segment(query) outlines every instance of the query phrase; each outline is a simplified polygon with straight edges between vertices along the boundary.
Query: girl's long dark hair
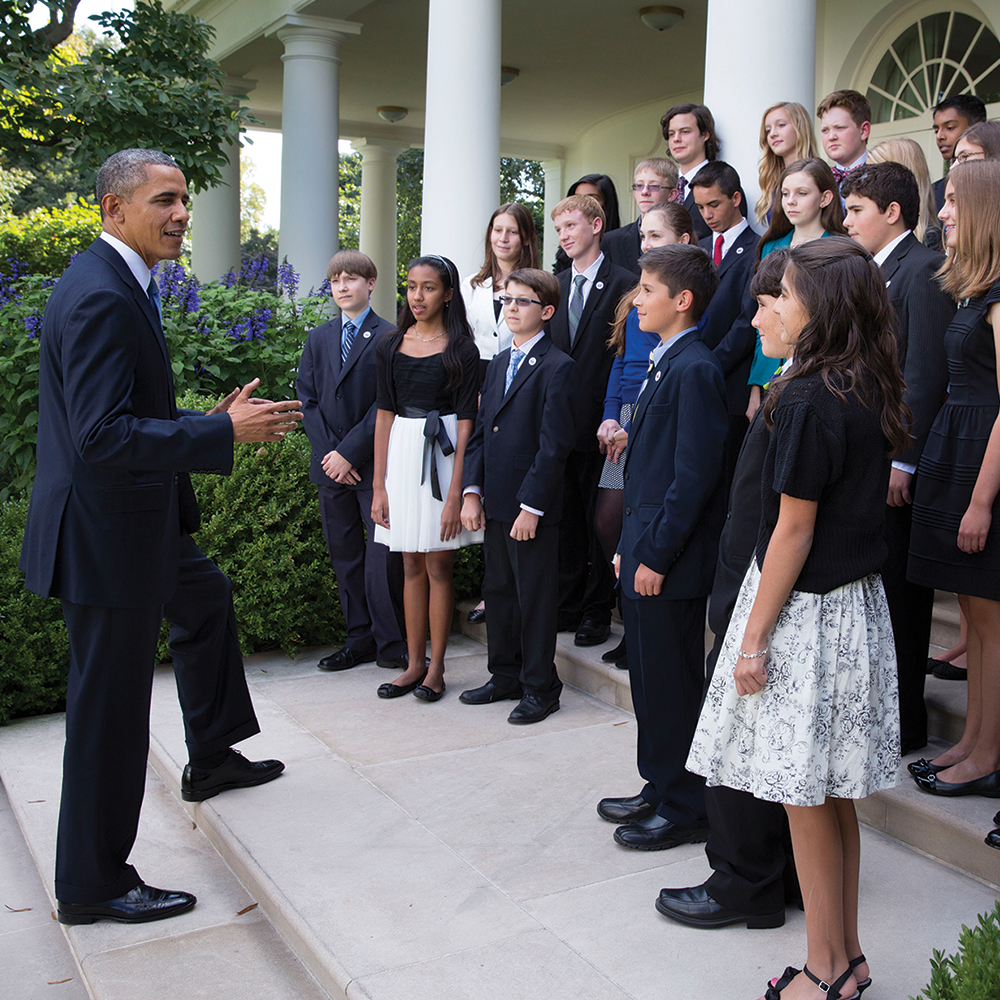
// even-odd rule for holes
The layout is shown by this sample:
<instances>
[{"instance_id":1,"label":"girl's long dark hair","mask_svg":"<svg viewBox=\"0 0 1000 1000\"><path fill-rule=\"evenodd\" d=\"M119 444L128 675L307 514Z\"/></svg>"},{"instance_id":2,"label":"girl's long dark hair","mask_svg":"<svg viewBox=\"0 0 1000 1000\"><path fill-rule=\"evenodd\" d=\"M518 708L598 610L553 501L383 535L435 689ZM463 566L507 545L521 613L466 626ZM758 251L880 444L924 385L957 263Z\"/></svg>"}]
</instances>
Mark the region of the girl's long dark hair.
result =
<instances>
[{"instance_id":1,"label":"girl's long dark hair","mask_svg":"<svg viewBox=\"0 0 1000 1000\"><path fill-rule=\"evenodd\" d=\"M566 196L571 196L577 193L578 186L585 183L597 187L603 199L603 210L605 214L605 233L621 227L619 201L613 180L607 175L596 173L590 173L582 176L569 186Z\"/></svg>"},{"instance_id":2,"label":"girl's long dark hair","mask_svg":"<svg viewBox=\"0 0 1000 1000\"><path fill-rule=\"evenodd\" d=\"M452 298L444 304L443 318L447 333L447 345L442 355L442 361L448 374L447 388L451 390L459 387L463 373L460 348L460 340L474 341L474 336L468 321L464 302L459 286L459 278L456 266L450 259L435 254L421 256L410 261L407 266L407 273L417 266L429 266L436 272L442 281L445 291L452 290ZM406 330L416 322L409 305L408 298L405 298L398 315L396 330L388 335L387 351L392 354L398 350Z\"/></svg>"},{"instance_id":3,"label":"girl's long dark hair","mask_svg":"<svg viewBox=\"0 0 1000 1000\"><path fill-rule=\"evenodd\" d=\"M903 401L903 385L898 362L895 315L886 292L882 273L866 250L850 239L837 237L812 241L790 250L783 280L792 286L809 317L800 334L794 350L794 363L785 375L773 379L764 406L764 419L773 427L773 412L784 388L795 379L819 373L828 389L842 399L852 393L868 408L879 407L881 430L889 445L890 454L898 454L909 448L912 442L908 429L910 413Z\"/></svg>"}]
</instances>

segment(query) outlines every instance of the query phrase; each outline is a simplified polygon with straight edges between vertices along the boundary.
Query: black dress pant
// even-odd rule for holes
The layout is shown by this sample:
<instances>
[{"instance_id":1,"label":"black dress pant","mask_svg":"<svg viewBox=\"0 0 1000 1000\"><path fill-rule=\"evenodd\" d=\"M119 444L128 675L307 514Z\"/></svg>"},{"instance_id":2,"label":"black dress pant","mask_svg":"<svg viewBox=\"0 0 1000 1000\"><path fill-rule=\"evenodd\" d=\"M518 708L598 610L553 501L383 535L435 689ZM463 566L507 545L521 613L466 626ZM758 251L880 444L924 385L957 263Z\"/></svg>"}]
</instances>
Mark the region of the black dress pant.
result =
<instances>
[{"instance_id":1,"label":"black dress pant","mask_svg":"<svg viewBox=\"0 0 1000 1000\"><path fill-rule=\"evenodd\" d=\"M190 537L182 534L178 586L172 598L163 607L109 608L61 602L71 648L62 793L58 827L55 890L59 901L84 904L111 899L132 889L142 880L127 860L136 836L144 788L149 739L149 713L155 653L162 617L172 622L170 640L189 756L207 757L260 732L243 670L229 580L197 547Z\"/></svg>"},{"instance_id":2,"label":"black dress pant","mask_svg":"<svg viewBox=\"0 0 1000 1000\"><path fill-rule=\"evenodd\" d=\"M595 517L598 489L605 458L597 449L590 451L573 450L567 460L564 477L564 496L562 516L559 525L559 617L571 621L589 618L604 624L609 623L615 600L615 580L613 570L603 551L595 529Z\"/></svg>"},{"instance_id":3,"label":"black dress pant","mask_svg":"<svg viewBox=\"0 0 1000 1000\"><path fill-rule=\"evenodd\" d=\"M380 660L397 659L407 651L402 602L403 578L402 555L375 541L371 514L373 489L353 489L331 481L329 486L319 486L319 503L323 530L338 586L339 597L347 629L346 645L360 654L376 653Z\"/></svg>"},{"instance_id":4,"label":"black dress pant","mask_svg":"<svg viewBox=\"0 0 1000 1000\"><path fill-rule=\"evenodd\" d=\"M552 570L557 561L559 540L558 525L538 524L534 540L516 541L510 537L511 523L487 518L485 534L485 572L483 593L489 612L487 627L488 647L488 668L500 690L510 692L520 685L525 693L535 694L547 702L558 700L562 687L554 662L556 644L558 601L558 581Z\"/></svg>"},{"instance_id":5,"label":"black dress pant","mask_svg":"<svg viewBox=\"0 0 1000 1000\"><path fill-rule=\"evenodd\" d=\"M704 688L704 631L706 599L669 600L658 598L630 598L623 595L622 603L632 699L637 723L637 762L639 772L646 782L641 794L646 801L656 806L657 814L682 826L691 826L705 818L704 779L684 768L696 727Z\"/></svg>"},{"instance_id":6,"label":"black dress pant","mask_svg":"<svg viewBox=\"0 0 1000 1000\"><path fill-rule=\"evenodd\" d=\"M924 746L927 741L927 713L924 698L924 688L933 610L934 590L907 581L906 574L913 507L906 505L902 507L886 506L885 536L889 551L881 573L895 639L900 715L900 739L904 752Z\"/></svg>"},{"instance_id":7,"label":"black dress pant","mask_svg":"<svg viewBox=\"0 0 1000 1000\"><path fill-rule=\"evenodd\" d=\"M710 829L706 853L713 872L705 884L708 894L724 907L743 913L758 915L774 913L782 909L787 895L795 895L797 891L787 814L782 804L757 799L751 793L719 785L705 787L705 800ZM721 633L716 638L707 663L708 682L711 678L724 637Z\"/></svg>"}]
</instances>

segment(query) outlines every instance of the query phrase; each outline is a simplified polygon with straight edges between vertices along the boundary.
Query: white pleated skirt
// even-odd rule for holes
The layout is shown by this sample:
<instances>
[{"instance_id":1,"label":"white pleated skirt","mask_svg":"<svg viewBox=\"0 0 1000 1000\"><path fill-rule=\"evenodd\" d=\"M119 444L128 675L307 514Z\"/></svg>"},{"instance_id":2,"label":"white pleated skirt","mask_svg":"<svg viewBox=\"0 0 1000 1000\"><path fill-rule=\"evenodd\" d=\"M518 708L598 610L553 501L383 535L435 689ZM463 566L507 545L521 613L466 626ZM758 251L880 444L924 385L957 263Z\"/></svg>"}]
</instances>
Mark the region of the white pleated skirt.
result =
<instances>
[{"instance_id":1,"label":"white pleated skirt","mask_svg":"<svg viewBox=\"0 0 1000 1000\"><path fill-rule=\"evenodd\" d=\"M759 693L738 696L733 671L761 577L754 558L744 580L701 713L686 765L689 771L705 776L707 783L748 791L759 799L801 806L821 805L827 796L857 799L897 784L900 759L898 694L894 640L881 578L877 573L824 594L793 591L780 612L768 646L767 681Z\"/></svg>"},{"instance_id":2,"label":"white pleated skirt","mask_svg":"<svg viewBox=\"0 0 1000 1000\"><path fill-rule=\"evenodd\" d=\"M429 462L436 462L441 495L446 498L451 483L454 464L454 455L445 456L437 443L425 458L424 417L410 418L396 415L391 427L388 446L385 485L388 498L390 530L376 525L374 541L387 545L391 551L420 552L451 550L483 542L483 531L469 532L463 528L458 536L446 542L441 542L441 518L445 503L433 497ZM457 441L457 415L451 414L440 418L452 442Z\"/></svg>"}]
</instances>

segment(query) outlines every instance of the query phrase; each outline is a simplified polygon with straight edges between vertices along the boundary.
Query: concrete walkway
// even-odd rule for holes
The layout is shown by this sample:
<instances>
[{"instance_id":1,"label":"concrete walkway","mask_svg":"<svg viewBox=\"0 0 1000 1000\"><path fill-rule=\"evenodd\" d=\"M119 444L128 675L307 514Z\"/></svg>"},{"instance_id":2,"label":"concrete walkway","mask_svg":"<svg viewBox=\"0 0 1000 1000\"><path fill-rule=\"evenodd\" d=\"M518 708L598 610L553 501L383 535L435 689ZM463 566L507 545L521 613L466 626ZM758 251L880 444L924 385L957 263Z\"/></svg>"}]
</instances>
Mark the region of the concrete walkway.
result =
<instances>
[{"instance_id":1,"label":"concrete walkway","mask_svg":"<svg viewBox=\"0 0 1000 1000\"><path fill-rule=\"evenodd\" d=\"M512 705L462 706L457 693L486 679L484 647L468 637L455 636L449 651L446 697L430 706L415 699L379 700L374 689L394 674L371 665L332 675L314 669L322 649L291 661L280 654L255 654L246 664L263 732L240 747L251 757L279 756L289 764L285 775L265 787L231 793L185 808L175 798L185 751L170 669L159 669L154 689L152 766L139 839L133 857L149 883L195 891L200 905L180 918L136 928L105 924L71 928L68 936L93 996L111 998L339 998L383 1000L655 1000L751 1000L761 995L767 978L805 958L804 915L792 909L784 929L696 931L665 920L652 907L660 887L700 884L709 872L702 845L644 854L619 848L594 809L600 796L636 793L634 718L621 709L567 687L560 712L537 726L513 727L504 721ZM997 891L871 830L863 829L862 938L876 984L867 996L899 1000L916 995L929 980L931 949L955 950L960 928L994 905ZM0 774L45 886L50 894L62 735L60 716L15 722L0 732ZM55 955L53 942L29 937L39 915L1 913L0 969L20 971L14 998L61 995L36 983L59 963L12 962L26 951ZM981 799L983 834L997 804Z\"/></svg>"}]
</instances>

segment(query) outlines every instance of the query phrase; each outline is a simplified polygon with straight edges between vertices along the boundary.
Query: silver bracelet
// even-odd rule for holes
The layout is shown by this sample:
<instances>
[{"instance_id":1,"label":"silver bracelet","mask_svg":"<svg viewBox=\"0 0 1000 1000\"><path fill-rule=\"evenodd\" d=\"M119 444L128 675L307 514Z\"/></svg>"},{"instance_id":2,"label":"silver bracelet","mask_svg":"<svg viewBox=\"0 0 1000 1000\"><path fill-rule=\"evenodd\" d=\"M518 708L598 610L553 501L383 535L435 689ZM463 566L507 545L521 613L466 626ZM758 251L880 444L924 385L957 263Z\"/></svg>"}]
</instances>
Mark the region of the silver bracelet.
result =
<instances>
[{"instance_id":1,"label":"silver bracelet","mask_svg":"<svg viewBox=\"0 0 1000 1000\"><path fill-rule=\"evenodd\" d=\"M745 653L742 649L738 650L738 657L744 659L755 659L764 656L768 651L766 647L765 648L753 653Z\"/></svg>"}]
</instances>

